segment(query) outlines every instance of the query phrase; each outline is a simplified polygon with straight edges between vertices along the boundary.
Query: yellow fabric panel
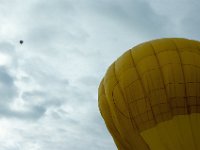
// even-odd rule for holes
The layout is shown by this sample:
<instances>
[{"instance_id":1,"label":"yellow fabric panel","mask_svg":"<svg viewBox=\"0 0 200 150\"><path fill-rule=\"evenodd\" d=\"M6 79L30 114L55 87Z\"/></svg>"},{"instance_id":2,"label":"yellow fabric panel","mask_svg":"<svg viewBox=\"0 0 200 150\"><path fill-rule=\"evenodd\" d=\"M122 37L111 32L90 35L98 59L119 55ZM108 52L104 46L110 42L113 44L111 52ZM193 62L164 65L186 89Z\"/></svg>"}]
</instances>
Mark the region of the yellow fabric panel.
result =
<instances>
[{"instance_id":1,"label":"yellow fabric panel","mask_svg":"<svg viewBox=\"0 0 200 150\"><path fill-rule=\"evenodd\" d=\"M107 76L109 78L104 78L104 80L110 84L105 84L109 87L104 87L103 83L105 83L105 81L101 83L102 85L100 89L99 87L99 93L101 93L99 99L102 99L99 101L99 105L101 113L105 120L109 120L109 122L105 122L108 128L113 134L112 134L114 141L117 141L116 144L117 145L119 149L126 150L132 150L132 148L148 150L148 148L146 144L141 137L139 132L137 132L136 127L132 121L132 119L130 119L129 113L130 112L126 113L128 111L123 109L123 108L128 106L123 106L121 105L126 105L123 101L123 95L120 90L120 88L116 83L116 79L114 73L114 64L113 64L108 71L109 71L109 76ZM104 97L103 95L102 90L104 90L105 89ZM107 113L111 114L110 115L109 117ZM103 103L102 101L106 101L106 104L105 102ZM113 86L112 88L109 86ZM121 100L121 102L117 101ZM118 142L119 140L120 142L119 144ZM134 133L136 134L131 134Z\"/></svg>"},{"instance_id":2,"label":"yellow fabric panel","mask_svg":"<svg viewBox=\"0 0 200 150\"><path fill-rule=\"evenodd\" d=\"M149 143L146 141L151 137L153 144L155 148L154 150L166 150L164 149L171 150L181 149L180 145L173 148L174 142L180 141L182 136L176 135L173 140L170 140L170 136L167 132L173 131L178 128L181 132L183 128L189 128L189 124L183 120L183 125L177 126L177 121L173 121L169 124L165 124L167 130L160 128L160 124L167 121L174 120L175 117L179 115L186 115L196 113L200 113L200 42L196 41L179 38L166 38L151 41L141 44L127 51L114 62L108 69L99 87L99 108L106 124L117 145L118 149L135 150L149 150ZM151 130L152 130L151 134L146 134L142 137L140 133ZM160 137L161 132L163 134L167 134L165 138ZM198 129L192 126L192 130ZM171 141L166 141L162 139L167 139ZM172 142L171 146L166 146ZM156 126L156 132L153 130ZM192 133L186 132L188 135ZM155 139L159 136L159 140ZM159 130L159 135L158 134L157 130Z\"/></svg>"},{"instance_id":3,"label":"yellow fabric panel","mask_svg":"<svg viewBox=\"0 0 200 150\"><path fill-rule=\"evenodd\" d=\"M101 83L102 86L99 89L100 97L98 98L102 100L100 101L99 102L99 106L102 117L106 120L110 120L107 122L106 121L106 125L109 131L112 132L112 135L115 142L118 148L124 150L127 148L126 144L123 140L122 137L119 132L117 127L115 125L113 121L113 117L110 110L109 105L107 101L107 98L106 98L103 84ZM124 143L123 145L121 144Z\"/></svg>"},{"instance_id":4,"label":"yellow fabric panel","mask_svg":"<svg viewBox=\"0 0 200 150\"><path fill-rule=\"evenodd\" d=\"M142 132L141 135L145 140L149 146L151 150L199 150L200 148L200 141L199 143L200 135L200 114L194 113L195 114L187 115L180 115L173 117L173 119L160 123L154 127L149 129Z\"/></svg>"}]
</instances>

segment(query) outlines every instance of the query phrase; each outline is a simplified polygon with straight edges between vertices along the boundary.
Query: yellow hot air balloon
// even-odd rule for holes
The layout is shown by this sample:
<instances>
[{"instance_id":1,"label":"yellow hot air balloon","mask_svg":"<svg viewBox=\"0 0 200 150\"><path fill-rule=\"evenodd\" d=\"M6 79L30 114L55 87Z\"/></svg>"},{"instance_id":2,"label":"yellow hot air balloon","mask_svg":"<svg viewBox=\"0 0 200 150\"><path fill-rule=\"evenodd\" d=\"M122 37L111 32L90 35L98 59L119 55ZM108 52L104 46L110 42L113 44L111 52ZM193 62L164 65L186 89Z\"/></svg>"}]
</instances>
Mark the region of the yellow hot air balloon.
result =
<instances>
[{"instance_id":1,"label":"yellow hot air balloon","mask_svg":"<svg viewBox=\"0 0 200 150\"><path fill-rule=\"evenodd\" d=\"M181 38L163 38L143 43L127 51L112 64L108 69L99 87L99 108L106 125L114 140L119 150L200 150L200 42Z\"/></svg>"}]
</instances>

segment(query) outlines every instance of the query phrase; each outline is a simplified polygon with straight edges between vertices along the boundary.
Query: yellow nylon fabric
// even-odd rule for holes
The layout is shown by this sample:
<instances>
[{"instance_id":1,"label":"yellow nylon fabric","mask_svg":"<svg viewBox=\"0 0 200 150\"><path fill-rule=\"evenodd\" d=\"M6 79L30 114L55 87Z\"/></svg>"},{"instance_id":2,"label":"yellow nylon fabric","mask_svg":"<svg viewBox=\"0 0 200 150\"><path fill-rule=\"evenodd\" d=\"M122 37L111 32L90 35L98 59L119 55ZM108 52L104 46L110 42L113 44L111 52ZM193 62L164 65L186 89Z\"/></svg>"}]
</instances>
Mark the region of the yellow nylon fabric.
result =
<instances>
[{"instance_id":1,"label":"yellow nylon fabric","mask_svg":"<svg viewBox=\"0 0 200 150\"><path fill-rule=\"evenodd\" d=\"M195 121L183 121L180 123L173 120L179 116L189 116L192 114L198 114L200 111L200 42L181 38L166 38L151 41L141 44L127 51L112 64L108 69L99 87L99 106L102 117L103 117L107 127L113 138L119 150L177 150L183 142L188 147L194 147L190 150L197 150L200 148L194 142L195 137L200 137L193 134L194 130L187 130L192 132L191 133L185 132L176 135L178 136L185 134L187 138L187 133L188 134L193 135L193 140L187 139L181 142L173 142L171 146L168 145L169 141L164 142L159 141L155 131L160 131L159 135L163 135L175 131L175 127L172 126L166 129L159 126L165 122L172 121L174 125L179 126L181 133L186 128L191 128L190 125L195 123ZM193 146L191 146L191 142L186 141L193 141ZM162 139L170 139L166 137ZM165 126L169 126L167 123ZM193 129L198 130L198 128Z\"/></svg>"},{"instance_id":2,"label":"yellow nylon fabric","mask_svg":"<svg viewBox=\"0 0 200 150\"><path fill-rule=\"evenodd\" d=\"M146 130L141 133L142 136L148 144L151 150L199 150L200 148L200 141L199 143L200 137L200 114L193 113L195 114L187 115L178 115L173 117L173 119L163 122L159 123L158 125L153 128Z\"/></svg>"}]
</instances>

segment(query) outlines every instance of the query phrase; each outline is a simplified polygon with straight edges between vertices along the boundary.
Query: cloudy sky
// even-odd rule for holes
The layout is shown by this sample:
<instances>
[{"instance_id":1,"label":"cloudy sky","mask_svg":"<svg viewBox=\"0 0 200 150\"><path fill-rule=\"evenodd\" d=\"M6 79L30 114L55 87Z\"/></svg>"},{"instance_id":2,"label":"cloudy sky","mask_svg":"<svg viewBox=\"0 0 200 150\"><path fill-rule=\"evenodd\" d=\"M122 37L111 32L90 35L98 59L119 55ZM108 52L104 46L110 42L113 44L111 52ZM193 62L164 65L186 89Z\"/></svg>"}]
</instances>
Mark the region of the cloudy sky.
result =
<instances>
[{"instance_id":1,"label":"cloudy sky","mask_svg":"<svg viewBox=\"0 0 200 150\"><path fill-rule=\"evenodd\" d=\"M108 132L99 113L97 100L98 85L110 64L123 53L130 48L142 42L157 38L170 37L181 37L199 40L200 36L199 32L200 22L199 12L200 4L198 0L101 0L0 0L0 146L2 150L115 150L116 148L111 137ZM24 39L24 44L20 46L19 41Z\"/></svg>"}]
</instances>

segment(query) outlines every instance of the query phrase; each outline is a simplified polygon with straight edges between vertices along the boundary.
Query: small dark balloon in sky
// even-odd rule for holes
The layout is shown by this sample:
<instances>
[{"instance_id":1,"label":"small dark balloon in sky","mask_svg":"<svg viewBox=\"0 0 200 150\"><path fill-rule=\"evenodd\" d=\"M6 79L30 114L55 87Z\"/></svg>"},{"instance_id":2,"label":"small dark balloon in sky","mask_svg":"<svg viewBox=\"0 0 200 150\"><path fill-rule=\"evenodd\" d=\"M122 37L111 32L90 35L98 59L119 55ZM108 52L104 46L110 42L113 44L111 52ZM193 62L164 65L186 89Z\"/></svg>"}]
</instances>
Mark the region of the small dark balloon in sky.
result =
<instances>
[{"instance_id":1,"label":"small dark balloon in sky","mask_svg":"<svg viewBox=\"0 0 200 150\"><path fill-rule=\"evenodd\" d=\"M19 44L23 44L23 40L18 41L21 43Z\"/></svg>"}]
</instances>

